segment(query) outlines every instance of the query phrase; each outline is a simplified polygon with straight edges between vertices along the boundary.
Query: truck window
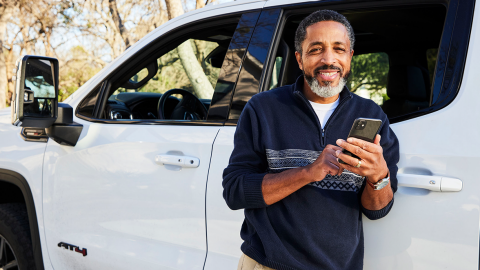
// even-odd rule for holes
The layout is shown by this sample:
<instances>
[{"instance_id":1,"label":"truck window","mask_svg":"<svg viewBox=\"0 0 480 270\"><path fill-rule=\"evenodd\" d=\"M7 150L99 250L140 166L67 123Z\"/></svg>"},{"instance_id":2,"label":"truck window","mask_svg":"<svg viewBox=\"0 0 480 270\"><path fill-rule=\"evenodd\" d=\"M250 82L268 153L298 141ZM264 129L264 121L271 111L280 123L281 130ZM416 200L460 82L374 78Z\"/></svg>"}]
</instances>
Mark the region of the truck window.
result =
<instances>
[{"instance_id":1,"label":"truck window","mask_svg":"<svg viewBox=\"0 0 480 270\"><path fill-rule=\"evenodd\" d=\"M236 16L230 16L223 19L208 22L187 28L187 34L182 30L177 30L158 39L158 45L153 44L140 50L134 58L125 62L113 73L109 75L101 90L102 94L98 94L93 91L81 102L77 113L85 118L94 118L93 121L100 119L112 120L118 122L133 121L137 122L146 120L150 123L156 120L206 121L209 109L217 84L222 66L240 17Z\"/></svg>"},{"instance_id":2,"label":"truck window","mask_svg":"<svg viewBox=\"0 0 480 270\"><path fill-rule=\"evenodd\" d=\"M419 111L431 106L431 101L434 73L446 15L446 8L442 5L422 5L418 6L373 9L351 10L337 10L349 19L354 30L356 39L350 74L347 85L350 91L362 97L371 99L381 106L390 119ZM266 77L270 82L264 90L268 90L280 86L291 84L302 74L295 59L294 36L299 22L316 9L310 8L304 10L285 12L286 21L276 41L279 45L270 62ZM429 14L428 19L421 14ZM279 63L278 58L284 60Z\"/></svg>"}]
</instances>

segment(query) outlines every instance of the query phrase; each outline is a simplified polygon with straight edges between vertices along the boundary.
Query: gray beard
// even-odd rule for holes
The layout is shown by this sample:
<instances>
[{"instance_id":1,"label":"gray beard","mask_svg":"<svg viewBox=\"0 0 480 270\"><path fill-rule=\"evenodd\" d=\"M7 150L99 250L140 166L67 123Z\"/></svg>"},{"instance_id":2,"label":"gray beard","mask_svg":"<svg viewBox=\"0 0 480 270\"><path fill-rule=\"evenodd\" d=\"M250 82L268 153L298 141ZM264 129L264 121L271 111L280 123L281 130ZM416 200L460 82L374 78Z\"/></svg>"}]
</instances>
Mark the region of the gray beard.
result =
<instances>
[{"instance_id":1,"label":"gray beard","mask_svg":"<svg viewBox=\"0 0 480 270\"><path fill-rule=\"evenodd\" d=\"M333 86L330 84L326 86L320 86L320 85L317 79L313 77L307 78L307 76L305 76L307 82L313 92L317 95L324 98L328 98L336 95L340 93L346 84L346 79L343 77L341 77L339 82L337 86Z\"/></svg>"}]
</instances>

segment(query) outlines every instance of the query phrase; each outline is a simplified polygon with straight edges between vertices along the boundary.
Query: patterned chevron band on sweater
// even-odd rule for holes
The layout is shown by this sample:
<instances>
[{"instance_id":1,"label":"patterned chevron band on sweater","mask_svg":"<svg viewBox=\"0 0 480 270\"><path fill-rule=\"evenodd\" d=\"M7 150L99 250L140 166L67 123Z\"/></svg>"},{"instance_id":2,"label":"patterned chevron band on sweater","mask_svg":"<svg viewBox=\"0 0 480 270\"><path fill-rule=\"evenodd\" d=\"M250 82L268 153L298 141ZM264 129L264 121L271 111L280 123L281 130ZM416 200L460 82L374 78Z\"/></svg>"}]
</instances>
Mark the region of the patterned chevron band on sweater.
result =
<instances>
[{"instance_id":1,"label":"patterned chevron band on sweater","mask_svg":"<svg viewBox=\"0 0 480 270\"><path fill-rule=\"evenodd\" d=\"M270 173L277 173L294 168L303 167L313 163L323 151L316 151L300 149L290 149L278 150L266 149L267 159ZM364 180L364 177L346 170L341 175L335 176L329 174L321 181L310 183L311 186L323 189L345 191L359 192Z\"/></svg>"}]
</instances>

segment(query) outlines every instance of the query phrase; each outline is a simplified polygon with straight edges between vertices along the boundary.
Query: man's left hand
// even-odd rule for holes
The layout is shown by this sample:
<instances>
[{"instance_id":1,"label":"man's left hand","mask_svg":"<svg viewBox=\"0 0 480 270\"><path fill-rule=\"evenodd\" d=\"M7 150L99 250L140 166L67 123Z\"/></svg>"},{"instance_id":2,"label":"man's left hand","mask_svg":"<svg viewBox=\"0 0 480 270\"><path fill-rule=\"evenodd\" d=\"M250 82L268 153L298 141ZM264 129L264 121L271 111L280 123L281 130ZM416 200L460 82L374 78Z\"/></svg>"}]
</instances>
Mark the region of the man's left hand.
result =
<instances>
[{"instance_id":1,"label":"man's left hand","mask_svg":"<svg viewBox=\"0 0 480 270\"><path fill-rule=\"evenodd\" d=\"M359 159L350 156L345 154L340 150L335 151L337 158L343 160L346 164L338 163L342 168L362 176L366 176L368 181L375 183L387 176L388 172L388 168L385 160L383 156L383 149L380 145L380 135L377 134L373 143L368 142L357 138L349 138L345 141L341 139L337 139L337 145L349 151L359 157L361 162L360 167L356 167L359 163Z\"/></svg>"}]
</instances>

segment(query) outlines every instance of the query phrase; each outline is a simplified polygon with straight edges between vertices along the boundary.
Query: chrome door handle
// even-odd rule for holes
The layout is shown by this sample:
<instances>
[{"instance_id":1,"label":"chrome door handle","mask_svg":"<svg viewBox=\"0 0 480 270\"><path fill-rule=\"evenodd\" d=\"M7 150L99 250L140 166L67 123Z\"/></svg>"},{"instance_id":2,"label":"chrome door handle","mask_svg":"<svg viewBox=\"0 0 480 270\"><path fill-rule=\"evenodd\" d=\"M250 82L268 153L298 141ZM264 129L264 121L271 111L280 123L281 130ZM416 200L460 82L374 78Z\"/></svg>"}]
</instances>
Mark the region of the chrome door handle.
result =
<instances>
[{"instance_id":1,"label":"chrome door handle","mask_svg":"<svg viewBox=\"0 0 480 270\"><path fill-rule=\"evenodd\" d=\"M177 166L195 168L199 166L200 160L197 158L188 156L170 155L157 155L155 161L157 164L164 165L173 165Z\"/></svg>"},{"instance_id":2,"label":"chrome door handle","mask_svg":"<svg viewBox=\"0 0 480 270\"><path fill-rule=\"evenodd\" d=\"M440 176L419 175L413 174L404 174L398 173L397 176L398 182L398 186L410 187L417 188L421 188L433 191L442 192L457 192L462 190L463 186L463 182L459 179Z\"/></svg>"}]
</instances>

